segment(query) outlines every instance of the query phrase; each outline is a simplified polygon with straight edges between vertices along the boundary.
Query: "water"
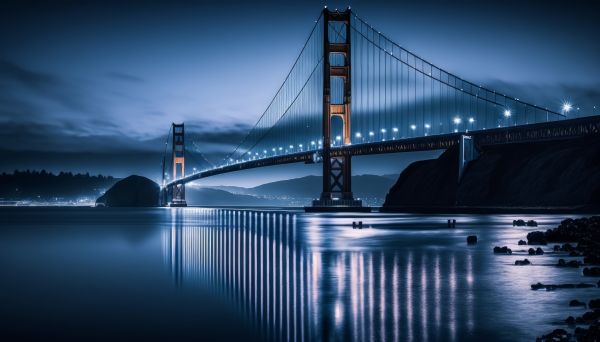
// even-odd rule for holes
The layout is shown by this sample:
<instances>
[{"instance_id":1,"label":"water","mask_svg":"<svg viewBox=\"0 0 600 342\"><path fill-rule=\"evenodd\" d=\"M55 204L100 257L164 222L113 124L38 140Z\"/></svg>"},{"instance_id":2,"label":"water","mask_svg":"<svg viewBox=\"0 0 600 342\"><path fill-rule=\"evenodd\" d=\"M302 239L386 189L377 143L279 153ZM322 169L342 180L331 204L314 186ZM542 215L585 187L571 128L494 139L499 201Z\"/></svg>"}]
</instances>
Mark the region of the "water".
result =
<instances>
[{"instance_id":1,"label":"water","mask_svg":"<svg viewBox=\"0 0 600 342\"><path fill-rule=\"evenodd\" d=\"M517 241L536 228L512 228L512 218L537 219L541 230L556 226L563 216L455 215L457 229L447 229L447 215L347 214L310 214L280 210L237 210L190 208L168 209L50 208L0 208L0 339L13 336L17 339L104 340L112 339L167 340L205 339L216 340L391 340L412 341L443 340L531 340L556 328L567 328L562 322L568 315L581 315L585 309L567 307L571 298L586 301L600 296L599 288L531 291L530 283L565 283L594 282L594 278L581 277L581 270L552 267L562 255L526 256L526 246L517 246ZM495 245L512 247L513 255L494 255L491 251ZM533 266L513 266L515 259L530 258ZM466 235L478 235L478 245L466 246ZM366 229L352 229L352 221L362 220Z\"/></svg>"}]
</instances>

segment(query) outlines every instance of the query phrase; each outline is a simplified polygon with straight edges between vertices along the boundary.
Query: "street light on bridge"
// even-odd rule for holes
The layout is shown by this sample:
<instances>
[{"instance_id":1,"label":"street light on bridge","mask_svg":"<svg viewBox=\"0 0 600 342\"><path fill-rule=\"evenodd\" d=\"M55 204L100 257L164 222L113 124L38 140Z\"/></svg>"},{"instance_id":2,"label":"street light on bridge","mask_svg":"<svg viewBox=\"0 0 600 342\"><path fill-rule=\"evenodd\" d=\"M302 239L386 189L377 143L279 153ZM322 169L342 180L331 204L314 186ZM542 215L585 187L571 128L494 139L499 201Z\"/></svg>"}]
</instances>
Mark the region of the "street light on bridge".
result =
<instances>
[{"instance_id":1,"label":"street light on bridge","mask_svg":"<svg viewBox=\"0 0 600 342\"><path fill-rule=\"evenodd\" d=\"M455 125L455 128L454 132L458 132L459 125L461 124L462 120L461 118L457 116L457 117L454 118L453 121Z\"/></svg>"},{"instance_id":2,"label":"street light on bridge","mask_svg":"<svg viewBox=\"0 0 600 342\"><path fill-rule=\"evenodd\" d=\"M572 110L572 104L566 101L564 103L563 101L562 110L564 115L568 114L568 112Z\"/></svg>"},{"instance_id":3,"label":"street light on bridge","mask_svg":"<svg viewBox=\"0 0 600 342\"><path fill-rule=\"evenodd\" d=\"M424 127L426 131L425 134L425 136L428 136L429 132L429 130L431 127L429 123L425 123L427 124L424 124Z\"/></svg>"}]
</instances>

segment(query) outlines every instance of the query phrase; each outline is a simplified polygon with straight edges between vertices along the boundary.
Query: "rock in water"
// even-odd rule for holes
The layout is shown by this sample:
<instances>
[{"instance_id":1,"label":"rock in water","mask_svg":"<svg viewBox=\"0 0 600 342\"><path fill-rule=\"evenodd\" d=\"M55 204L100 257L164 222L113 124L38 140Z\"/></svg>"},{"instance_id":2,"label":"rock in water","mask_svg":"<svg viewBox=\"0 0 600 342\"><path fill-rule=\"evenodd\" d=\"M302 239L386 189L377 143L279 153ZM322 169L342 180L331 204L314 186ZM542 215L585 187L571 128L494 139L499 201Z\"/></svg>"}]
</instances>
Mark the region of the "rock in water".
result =
<instances>
[{"instance_id":1,"label":"rock in water","mask_svg":"<svg viewBox=\"0 0 600 342\"><path fill-rule=\"evenodd\" d=\"M477 242L477 236L473 235L467 237L467 243L470 244L476 244Z\"/></svg>"},{"instance_id":2,"label":"rock in water","mask_svg":"<svg viewBox=\"0 0 600 342\"><path fill-rule=\"evenodd\" d=\"M133 175L121 180L115 184L103 195L96 200L96 206L119 207L153 207L158 206L160 188L158 184L147 178L141 176Z\"/></svg>"}]
</instances>

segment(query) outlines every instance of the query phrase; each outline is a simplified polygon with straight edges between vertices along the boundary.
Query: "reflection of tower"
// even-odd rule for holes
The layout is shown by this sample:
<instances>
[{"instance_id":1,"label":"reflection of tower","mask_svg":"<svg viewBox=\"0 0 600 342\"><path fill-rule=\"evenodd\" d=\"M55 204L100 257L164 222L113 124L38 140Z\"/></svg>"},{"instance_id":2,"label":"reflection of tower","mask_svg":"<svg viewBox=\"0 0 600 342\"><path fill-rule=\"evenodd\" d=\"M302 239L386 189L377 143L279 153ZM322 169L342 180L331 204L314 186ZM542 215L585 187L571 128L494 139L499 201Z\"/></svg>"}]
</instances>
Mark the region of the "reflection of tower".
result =
<instances>
[{"instance_id":1,"label":"reflection of tower","mask_svg":"<svg viewBox=\"0 0 600 342\"><path fill-rule=\"evenodd\" d=\"M184 253L182 244L184 239L183 236L183 220L182 213L178 210L171 213L171 228L165 231L163 237L163 251L165 259L164 260L168 266L175 281L176 286L180 287L182 283L184 260Z\"/></svg>"},{"instance_id":2,"label":"reflection of tower","mask_svg":"<svg viewBox=\"0 0 600 342\"><path fill-rule=\"evenodd\" d=\"M173 133L172 155L173 161L173 180L175 181L181 178L185 177L185 166L184 143L184 124L178 124L172 123ZM171 206L186 206L185 195L185 186L182 182L174 185L172 190L173 192Z\"/></svg>"}]
</instances>

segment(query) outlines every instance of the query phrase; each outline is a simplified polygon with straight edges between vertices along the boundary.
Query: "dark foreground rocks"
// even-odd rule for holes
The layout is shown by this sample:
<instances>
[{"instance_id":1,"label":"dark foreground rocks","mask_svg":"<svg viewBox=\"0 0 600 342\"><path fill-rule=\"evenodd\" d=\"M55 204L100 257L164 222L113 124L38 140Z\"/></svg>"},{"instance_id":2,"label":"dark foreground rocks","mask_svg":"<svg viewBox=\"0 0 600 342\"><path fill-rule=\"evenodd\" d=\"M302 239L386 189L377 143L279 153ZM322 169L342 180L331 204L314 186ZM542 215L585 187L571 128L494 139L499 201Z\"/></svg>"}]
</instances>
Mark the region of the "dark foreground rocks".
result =
<instances>
[{"instance_id":1,"label":"dark foreground rocks","mask_svg":"<svg viewBox=\"0 0 600 342\"><path fill-rule=\"evenodd\" d=\"M531 285L531 289L534 290L547 289L545 290L550 291L558 289L563 289L584 288L593 288L598 286L595 284L586 283L572 284L547 284L537 283Z\"/></svg>"},{"instance_id":2,"label":"dark foreground rocks","mask_svg":"<svg viewBox=\"0 0 600 342\"><path fill-rule=\"evenodd\" d=\"M600 216L593 216L588 218L570 219L563 220L559 226L553 229L550 229L545 232L539 231L535 231L527 234L528 245L544 245L549 242L558 243L564 243L562 246L558 245L553 246L554 251L560 251L569 252L569 256L584 256L584 263L588 265L600 265ZM591 268L583 273L587 276L600 276L600 269ZM572 243L577 243L573 247Z\"/></svg>"},{"instance_id":3,"label":"dark foreground rocks","mask_svg":"<svg viewBox=\"0 0 600 342\"><path fill-rule=\"evenodd\" d=\"M153 207L158 206L160 189L158 184L147 178L140 176L132 175L116 183L103 195L97 199L96 206L117 207Z\"/></svg>"},{"instance_id":4,"label":"dark foreground rocks","mask_svg":"<svg viewBox=\"0 0 600 342\"><path fill-rule=\"evenodd\" d=\"M527 259L523 259L525 260L517 260L515 261L515 265L520 266L530 265L532 263Z\"/></svg>"},{"instance_id":5,"label":"dark foreground rocks","mask_svg":"<svg viewBox=\"0 0 600 342\"><path fill-rule=\"evenodd\" d=\"M467 243L470 244L476 244L477 242L477 236L473 235L467 237Z\"/></svg>"},{"instance_id":6,"label":"dark foreground rocks","mask_svg":"<svg viewBox=\"0 0 600 342\"><path fill-rule=\"evenodd\" d=\"M497 254L512 254L512 250L506 246L500 247L496 246L495 248L494 246L493 252Z\"/></svg>"}]
</instances>

